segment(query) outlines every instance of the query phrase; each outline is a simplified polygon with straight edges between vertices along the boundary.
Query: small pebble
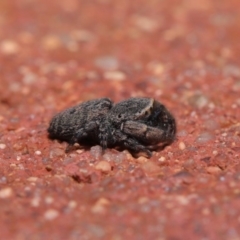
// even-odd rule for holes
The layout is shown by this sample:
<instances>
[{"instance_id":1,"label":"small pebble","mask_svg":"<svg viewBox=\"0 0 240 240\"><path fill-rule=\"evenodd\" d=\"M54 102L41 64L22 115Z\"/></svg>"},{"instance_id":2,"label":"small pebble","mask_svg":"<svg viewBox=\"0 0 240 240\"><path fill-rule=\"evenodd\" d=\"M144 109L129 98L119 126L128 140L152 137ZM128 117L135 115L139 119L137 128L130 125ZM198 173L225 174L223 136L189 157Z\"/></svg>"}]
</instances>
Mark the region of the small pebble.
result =
<instances>
[{"instance_id":1,"label":"small pebble","mask_svg":"<svg viewBox=\"0 0 240 240\"><path fill-rule=\"evenodd\" d=\"M90 153L92 156L93 157L96 159L99 159L100 158L102 154L102 150L101 146L97 145L92 147L91 146Z\"/></svg>"},{"instance_id":2,"label":"small pebble","mask_svg":"<svg viewBox=\"0 0 240 240\"><path fill-rule=\"evenodd\" d=\"M87 30L82 29L80 30L73 31L71 35L73 36L73 38L81 42L87 42L92 41L95 37L93 33Z\"/></svg>"},{"instance_id":3,"label":"small pebble","mask_svg":"<svg viewBox=\"0 0 240 240\"><path fill-rule=\"evenodd\" d=\"M215 174L213 173L218 173L222 171L218 166L208 166L210 167L206 167L208 168L206 169L208 173L212 174L211 173Z\"/></svg>"},{"instance_id":4,"label":"small pebble","mask_svg":"<svg viewBox=\"0 0 240 240\"><path fill-rule=\"evenodd\" d=\"M196 139L196 142L202 144L206 143L212 140L213 140L214 136L214 135L208 132L203 132L205 133L201 133Z\"/></svg>"},{"instance_id":5,"label":"small pebble","mask_svg":"<svg viewBox=\"0 0 240 240\"><path fill-rule=\"evenodd\" d=\"M47 210L44 214L44 218L47 220L53 220L59 216L59 212L57 210L53 209L51 209Z\"/></svg>"},{"instance_id":6,"label":"small pebble","mask_svg":"<svg viewBox=\"0 0 240 240\"><path fill-rule=\"evenodd\" d=\"M106 206L110 204L108 203L110 203L108 199L104 198L100 198L93 206L91 209L92 212L95 213L100 213L100 214L105 212L106 210Z\"/></svg>"},{"instance_id":7,"label":"small pebble","mask_svg":"<svg viewBox=\"0 0 240 240\"><path fill-rule=\"evenodd\" d=\"M160 162L165 162L166 160L166 158L162 156L163 157L161 157L157 160Z\"/></svg>"},{"instance_id":8,"label":"small pebble","mask_svg":"<svg viewBox=\"0 0 240 240\"><path fill-rule=\"evenodd\" d=\"M180 137L186 137L188 134L189 133L185 130L180 130L182 131L177 132L177 136Z\"/></svg>"},{"instance_id":9,"label":"small pebble","mask_svg":"<svg viewBox=\"0 0 240 240\"><path fill-rule=\"evenodd\" d=\"M219 152L215 150L211 153L213 153L213 155L217 155L218 153Z\"/></svg>"},{"instance_id":10,"label":"small pebble","mask_svg":"<svg viewBox=\"0 0 240 240\"><path fill-rule=\"evenodd\" d=\"M210 213L210 212L209 208L203 208L202 210L202 214L205 215L209 215Z\"/></svg>"},{"instance_id":11,"label":"small pebble","mask_svg":"<svg viewBox=\"0 0 240 240\"><path fill-rule=\"evenodd\" d=\"M122 72L118 71L108 71L104 73L104 78L108 80L122 81L126 79L126 75Z\"/></svg>"},{"instance_id":12,"label":"small pebble","mask_svg":"<svg viewBox=\"0 0 240 240\"><path fill-rule=\"evenodd\" d=\"M54 199L50 196L46 196L45 198L45 202L46 204L50 204L53 203Z\"/></svg>"},{"instance_id":13,"label":"small pebble","mask_svg":"<svg viewBox=\"0 0 240 240\"><path fill-rule=\"evenodd\" d=\"M134 25L140 29L145 32L151 32L155 31L158 27L159 23L159 21L156 21L156 20L145 16L137 15L133 17L133 21Z\"/></svg>"},{"instance_id":14,"label":"small pebble","mask_svg":"<svg viewBox=\"0 0 240 240\"><path fill-rule=\"evenodd\" d=\"M6 148L6 144L0 143L0 149L2 149L2 150Z\"/></svg>"},{"instance_id":15,"label":"small pebble","mask_svg":"<svg viewBox=\"0 0 240 240\"><path fill-rule=\"evenodd\" d=\"M19 51L19 47L18 43L12 40L5 40L3 41L2 41L0 45L0 49L3 54L10 55L15 54Z\"/></svg>"},{"instance_id":16,"label":"small pebble","mask_svg":"<svg viewBox=\"0 0 240 240\"><path fill-rule=\"evenodd\" d=\"M5 199L11 197L13 195L13 191L12 188L8 187L1 189L0 192L0 197L1 199Z\"/></svg>"},{"instance_id":17,"label":"small pebble","mask_svg":"<svg viewBox=\"0 0 240 240\"><path fill-rule=\"evenodd\" d=\"M73 209L77 207L77 202L73 200L71 200L70 202L69 200L68 207L71 209Z\"/></svg>"},{"instance_id":18,"label":"small pebble","mask_svg":"<svg viewBox=\"0 0 240 240\"><path fill-rule=\"evenodd\" d=\"M153 175L161 173L161 168L155 163L151 161L149 161L142 164L142 169L143 169L145 173L152 175L153 173Z\"/></svg>"},{"instance_id":19,"label":"small pebble","mask_svg":"<svg viewBox=\"0 0 240 240\"><path fill-rule=\"evenodd\" d=\"M186 147L186 146L184 142L180 142L179 144L179 148L180 150L184 150Z\"/></svg>"},{"instance_id":20,"label":"small pebble","mask_svg":"<svg viewBox=\"0 0 240 240\"><path fill-rule=\"evenodd\" d=\"M34 207L38 207L40 204L40 198L38 197L34 197L31 201L31 206Z\"/></svg>"},{"instance_id":21,"label":"small pebble","mask_svg":"<svg viewBox=\"0 0 240 240\"><path fill-rule=\"evenodd\" d=\"M112 168L109 162L103 160L103 161L98 162L95 166L96 171L97 170L100 170L101 172L106 173L110 172Z\"/></svg>"},{"instance_id":22,"label":"small pebble","mask_svg":"<svg viewBox=\"0 0 240 240\"><path fill-rule=\"evenodd\" d=\"M0 179L0 183L5 184L3 183L7 183L7 178L5 176L1 176Z\"/></svg>"},{"instance_id":23,"label":"small pebble","mask_svg":"<svg viewBox=\"0 0 240 240\"><path fill-rule=\"evenodd\" d=\"M41 155L42 154L41 151L37 150L38 151L35 151L36 156L37 155Z\"/></svg>"},{"instance_id":24,"label":"small pebble","mask_svg":"<svg viewBox=\"0 0 240 240\"><path fill-rule=\"evenodd\" d=\"M85 151L82 149L78 149L75 151L79 154L81 154Z\"/></svg>"},{"instance_id":25,"label":"small pebble","mask_svg":"<svg viewBox=\"0 0 240 240\"><path fill-rule=\"evenodd\" d=\"M164 65L162 63L154 62L150 62L147 67L148 67L148 68L152 73L156 75L160 75L164 73L165 69Z\"/></svg>"},{"instance_id":26,"label":"small pebble","mask_svg":"<svg viewBox=\"0 0 240 240\"><path fill-rule=\"evenodd\" d=\"M200 109L201 109L206 106L207 106L208 102L209 104L209 99L204 95L200 93L197 93L195 94L188 99L190 100L188 100L190 105L195 108Z\"/></svg>"},{"instance_id":27,"label":"small pebble","mask_svg":"<svg viewBox=\"0 0 240 240\"><path fill-rule=\"evenodd\" d=\"M141 156L137 158L137 162L142 163L148 162L148 159L145 157Z\"/></svg>"},{"instance_id":28,"label":"small pebble","mask_svg":"<svg viewBox=\"0 0 240 240\"><path fill-rule=\"evenodd\" d=\"M182 205L188 205L189 204L189 200L186 196L182 195L178 195L178 197L177 195L175 199L177 200L178 204L179 203Z\"/></svg>"},{"instance_id":29,"label":"small pebble","mask_svg":"<svg viewBox=\"0 0 240 240\"><path fill-rule=\"evenodd\" d=\"M149 201L149 198L147 197L141 197L136 201L140 204L143 204Z\"/></svg>"},{"instance_id":30,"label":"small pebble","mask_svg":"<svg viewBox=\"0 0 240 240\"><path fill-rule=\"evenodd\" d=\"M113 56L104 56L97 58L95 61L95 65L100 68L104 70L116 70L119 66L119 62L117 58Z\"/></svg>"},{"instance_id":31,"label":"small pebble","mask_svg":"<svg viewBox=\"0 0 240 240\"><path fill-rule=\"evenodd\" d=\"M65 151L61 148L54 148L50 150L50 152L49 157L52 158L57 157L61 157L65 155Z\"/></svg>"},{"instance_id":32,"label":"small pebble","mask_svg":"<svg viewBox=\"0 0 240 240\"><path fill-rule=\"evenodd\" d=\"M29 177L27 180L31 182L36 182L38 179L38 177Z\"/></svg>"},{"instance_id":33,"label":"small pebble","mask_svg":"<svg viewBox=\"0 0 240 240\"><path fill-rule=\"evenodd\" d=\"M47 35L49 36L45 36L42 40L42 45L44 49L49 50L54 50L60 47L61 46L61 42L59 38L57 36L51 35Z\"/></svg>"}]
</instances>

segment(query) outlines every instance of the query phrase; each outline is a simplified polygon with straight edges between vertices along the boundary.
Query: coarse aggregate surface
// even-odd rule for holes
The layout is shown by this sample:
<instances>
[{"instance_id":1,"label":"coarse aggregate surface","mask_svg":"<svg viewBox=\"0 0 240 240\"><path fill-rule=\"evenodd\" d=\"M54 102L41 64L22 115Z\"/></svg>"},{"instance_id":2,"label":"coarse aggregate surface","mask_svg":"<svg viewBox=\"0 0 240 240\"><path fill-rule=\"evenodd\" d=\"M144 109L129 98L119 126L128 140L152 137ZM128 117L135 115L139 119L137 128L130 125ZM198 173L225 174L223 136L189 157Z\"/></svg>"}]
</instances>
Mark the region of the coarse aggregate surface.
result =
<instances>
[{"instance_id":1,"label":"coarse aggregate surface","mask_svg":"<svg viewBox=\"0 0 240 240\"><path fill-rule=\"evenodd\" d=\"M120 240L124 239L139 240L151 239L166 240L198 239L205 240L240 240L240 43L240 2L236 0L211 1L171 0L166 1L148 0L129 1L125 0L60 0L0 0L0 239L26 240L97 239ZM103 155L99 146L77 149L65 154L66 143L49 140L46 130L53 115L66 108L87 100L102 97L109 97L115 102L138 96L152 97L164 104L175 116L178 128L176 141L161 151L154 152L150 159L143 156L134 157L126 150L107 149Z\"/></svg>"}]
</instances>

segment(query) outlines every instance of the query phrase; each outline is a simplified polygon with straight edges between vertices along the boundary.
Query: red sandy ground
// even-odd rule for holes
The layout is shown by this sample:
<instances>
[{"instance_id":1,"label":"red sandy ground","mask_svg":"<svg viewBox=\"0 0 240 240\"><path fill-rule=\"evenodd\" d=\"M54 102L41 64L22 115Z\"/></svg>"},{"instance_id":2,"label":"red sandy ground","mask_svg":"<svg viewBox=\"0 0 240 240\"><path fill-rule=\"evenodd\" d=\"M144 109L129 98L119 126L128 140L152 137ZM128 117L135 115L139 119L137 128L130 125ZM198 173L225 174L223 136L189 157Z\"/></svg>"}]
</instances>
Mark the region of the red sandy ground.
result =
<instances>
[{"instance_id":1,"label":"red sandy ground","mask_svg":"<svg viewBox=\"0 0 240 240\"><path fill-rule=\"evenodd\" d=\"M172 0L165 1L147 0L131 1L127 0L78 0L0 0L0 239L34 240L53 239L111 239L115 240L128 239L156 239L160 240L197 239L235 240L240 239L240 54L240 2L235 0L210 1ZM127 151L119 152L113 149L102 155L98 146L87 149L81 149L65 154L66 144L48 140L46 129L52 116L63 109L89 99L107 96L116 102L132 96L150 96L165 104L176 117L178 125L177 140L162 151L154 153L150 160L144 157L134 158Z\"/></svg>"}]
</instances>

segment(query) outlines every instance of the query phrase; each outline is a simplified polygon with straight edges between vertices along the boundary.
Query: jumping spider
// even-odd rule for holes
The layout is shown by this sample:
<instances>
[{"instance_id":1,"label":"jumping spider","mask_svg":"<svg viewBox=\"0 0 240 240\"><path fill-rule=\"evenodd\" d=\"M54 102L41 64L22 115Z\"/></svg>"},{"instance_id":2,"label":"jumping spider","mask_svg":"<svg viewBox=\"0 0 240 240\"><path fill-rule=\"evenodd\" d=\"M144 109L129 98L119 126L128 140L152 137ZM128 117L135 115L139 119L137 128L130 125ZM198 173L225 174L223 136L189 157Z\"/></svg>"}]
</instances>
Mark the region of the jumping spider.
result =
<instances>
[{"instance_id":1,"label":"jumping spider","mask_svg":"<svg viewBox=\"0 0 240 240\"><path fill-rule=\"evenodd\" d=\"M49 135L52 139L57 139L68 142L69 144L66 150L67 152L75 143L84 144L97 144L101 145L103 149L110 147L114 147L118 146L127 148L133 152L145 152L149 157L152 155L151 150L155 149L160 146L164 146L169 144L174 141L176 130L176 125L174 117L169 112L161 103L151 98L138 97L125 100L114 105L110 99L104 98L87 101L57 114L52 120L48 129Z\"/></svg>"}]
</instances>

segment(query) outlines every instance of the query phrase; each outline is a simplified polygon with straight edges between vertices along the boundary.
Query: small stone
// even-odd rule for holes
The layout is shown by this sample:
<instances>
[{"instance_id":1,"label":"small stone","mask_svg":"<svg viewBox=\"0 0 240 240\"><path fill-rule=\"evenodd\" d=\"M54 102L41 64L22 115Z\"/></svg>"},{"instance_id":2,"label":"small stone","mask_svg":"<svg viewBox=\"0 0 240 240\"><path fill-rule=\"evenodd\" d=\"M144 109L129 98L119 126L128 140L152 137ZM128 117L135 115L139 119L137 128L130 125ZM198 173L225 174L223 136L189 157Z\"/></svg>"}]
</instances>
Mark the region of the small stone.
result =
<instances>
[{"instance_id":1,"label":"small stone","mask_svg":"<svg viewBox=\"0 0 240 240\"><path fill-rule=\"evenodd\" d=\"M46 204L50 204L54 202L54 199L50 196L46 196L45 198L45 202Z\"/></svg>"},{"instance_id":2,"label":"small stone","mask_svg":"<svg viewBox=\"0 0 240 240\"><path fill-rule=\"evenodd\" d=\"M71 200L70 202L69 200L68 207L71 209L73 209L77 207L77 202L73 200Z\"/></svg>"},{"instance_id":3,"label":"small stone","mask_svg":"<svg viewBox=\"0 0 240 240\"><path fill-rule=\"evenodd\" d=\"M143 204L149 201L149 198L147 197L141 197L136 201L140 204Z\"/></svg>"},{"instance_id":4,"label":"small stone","mask_svg":"<svg viewBox=\"0 0 240 240\"><path fill-rule=\"evenodd\" d=\"M137 162L142 163L148 162L148 159L145 157L141 156L137 158Z\"/></svg>"},{"instance_id":5,"label":"small stone","mask_svg":"<svg viewBox=\"0 0 240 240\"><path fill-rule=\"evenodd\" d=\"M112 168L109 162L103 160L103 161L98 162L95 166L96 171L97 170L100 170L101 172L106 173L110 172L112 169Z\"/></svg>"},{"instance_id":6,"label":"small stone","mask_svg":"<svg viewBox=\"0 0 240 240\"><path fill-rule=\"evenodd\" d=\"M72 32L71 34L75 40L82 42L87 42L92 41L95 37L93 33L87 30L81 29L82 30L77 30Z\"/></svg>"},{"instance_id":7,"label":"small stone","mask_svg":"<svg viewBox=\"0 0 240 240\"><path fill-rule=\"evenodd\" d=\"M202 210L202 214L205 215L209 215L211 211L210 212L209 208L203 208Z\"/></svg>"},{"instance_id":8,"label":"small stone","mask_svg":"<svg viewBox=\"0 0 240 240\"><path fill-rule=\"evenodd\" d=\"M61 42L59 38L57 36L51 35L47 35L49 36L45 36L42 40L42 45L44 49L49 50L54 50L60 47L61 46Z\"/></svg>"},{"instance_id":9,"label":"small stone","mask_svg":"<svg viewBox=\"0 0 240 240\"><path fill-rule=\"evenodd\" d=\"M41 155L42 154L41 151L37 150L38 151L35 151L36 156L37 155Z\"/></svg>"},{"instance_id":10,"label":"small stone","mask_svg":"<svg viewBox=\"0 0 240 240\"><path fill-rule=\"evenodd\" d=\"M108 199L104 198L100 198L93 206L91 209L92 212L95 213L100 213L100 214L105 212L106 210L106 206L110 204L108 203L110 203Z\"/></svg>"},{"instance_id":11,"label":"small stone","mask_svg":"<svg viewBox=\"0 0 240 240\"><path fill-rule=\"evenodd\" d=\"M90 152L90 153L92 156L93 157L96 159L99 159L101 157L102 153L102 147L98 145L91 147Z\"/></svg>"},{"instance_id":12,"label":"small stone","mask_svg":"<svg viewBox=\"0 0 240 240\"><path fill-rule=\"evenodd\" d=\"M7 178L5 176L1 176L3 177L0 177L0 183L2 184L6 184L7 182Z\"/></svg>"},{"instance_id":13,"label":"small stone","mask_svg":"<svg viewBox=\"0 0 240 240\"><path fill-rule=\"evenodd\" d=\"M180 130L182 131L177 132L177 136L180 137L186 137L188 134L189 133L185 130Z\"/></svg>"},{"instance_id":14,"label":"small stone","mask_svg":"<svg viewBox=\"0 0 240 240\"><path fill-rule=\"evenodd\" d=\"M29 177L27 180L31 182L36 182L38 179L38 177Z\"/></svg>"},{"instance_id":15,"label":"small stone","mask_svg":"<svg viewBox=\"0 0 240 240\"><path fill-rule=\"evenodd\" d=\"M180 196L176 196L175 200L176 198L177 201L179 203L182 205L188 205L189 204L189 200L186 196L182 195L178 195Z\"/></svg>"},{"instance_id":16,"label":"small stone","mask_svg":"<svg viewBox=\"0 0 240 240\"><path fill-rule=\"evenodd\" d=\"M208 173L212 174L219 173L222 171L218 166L208 166L210 167L206 167L208 168L206 169Z\"/></svg>"},{"instance_id":17,"label":"small stone","mask_svg":"<svg viewBox=\"0 0 240 240\"><path fill-rule=\"evenodd\" d=\"M12 40L5 40L3 41L2 41L0 45L0 49L3 54L10 55L15 54L19 51L19 47L18 43Z\"/></svg>"},{"instance_id":18,"label":"small stone","mask_svg":"<svg viewBox=\"0 0 240 240\"><path fill-rule=\"evenodd\" d=\"M50 157L51 158L57 157L61 157L65 155L65 151L63 149L59 148L54 148L50 150L49 158Z\"/></svg>"},{"instance_id":19,"label":"small stone","mask_svg":"<svg viewBox=\"0 0 240 240\"><path fill-rule=\"evenodd\" d=\"M13 191L12 188L8 187L1 189L0 192L0 197L1 199L5 199L11 197L13 195Z\"/></svg>"},{"instance_id":20,"label":"small stone","mask_svg":"<svg viewBox=\"0 0 240 240\"><path fill-rule=\"evenodd\" d=\"M160 162L165 162L166 160L166 158L162 156L163 157L161 157L157 160Z\"/></svg>"},{"instance_id":21,"label":"small stone","mask_svg":"<svg viewBox=\"0 0 240 240\"><path fill-rule=\"evenodd\" d=\"M202 144L204 144L214 139L214 135L208 132L203 132L205 133L201 133L196 139L196 142Z\"/></svg>"},{"instance_id":22,"label":"small stone","mask_svg":"<svg viewBox=\"0 0 240 240\"><path fill-rule=\"evenodd\" d=\"M149 162L146 162L142 164L142 168L146 174L154 175L157 174L161 173L161 168L155 163L151 161L147 161Z\"/></svg>"},{"instance_id":23,"label":"small stone","mask_svg":"<svg viewBox=\"0 0 240 240\"><path fill-rule=\"evenodd\" d=\"M217 149L216 151L215 149L212 153L214 154L212 155L217 155L218 153Z\"/></svg>"},{"instance_id":24,"label":"small stone","mask_svg":"<svg viewBox=\"0 0 240 240\"><path fill-rule=\"evenodd\" d=\"M36 74L29 72L27 73L25 73L23 77L23 80L22 80L24 84L29 85L30 85L36 82L38 79Z\"/></svg>"},{"instance_id":25,"label":"small stone","mask_svg":"<svg viewBox=\"0 0 240 240\"><path fill-rule=\"evenodd\" d=\"M108 71L104 73L104 78L108 80L122 81L126 79L126 76L123 72L119 71Z\"/></svg>"},{"instance_id":26,"label":"small stone","mask_svg":"<svg viewBox=\"0 0 240 240\"><path fill-rule=\"evenodd\" d=\"M77 148L76 153L81 154L85 151L82 149L78 149Z\"/></svg>"},{"instance_id":27,"label":"small stone","mask_svg":"<svg viewBox=\"0 0 240 240\"><path fill-rule=\"evenodd\" d=\"M97 58L95 61L95 65L100 68L104 70L116 70L119 66L119 62L117 58L113 56L104 56Z\"/></svg>"},{"instance_id":28,"label":"small stone","mask_svg":"<svg viewBox=\"0 0 240 240\"><path fill-rule=\"evenodd\" d=\"M0 143L0 149L2 149L2 150L6 148L6 144Z\"/></svg>"},{"instance_id":29,"label":"small stone","mask_svg":"<svg viewBox=\"0 0 240 240\"><path fill-rule=\"evenodd\" d=\"M164 65L160 63L156 62L150 62L147 66L148 68L153 74L158 75L162 75L164 73L165 69Z\"/></svg>"},{"instance_id":30,"label":"small stone","mask_svg":"<svg viewBox=\"0 0 240 240\"><path fill-rule=\"evenodd\" d=\"M197 93L195 94L188 99L190 105L195 108L201 109L206 106L207 106L208 102L209 104L209 99L204 95L200 93Z\"/></svg>"},{"instance_id":31,"label":"small stone","mask_svg":"<svg viewBox=\"0 0 240 240\"><path fill-rule=\"evenodd\" d=\"M186 146L184 142L180 142L179 144L179 148L180 150L184 150L186 147Z\"/></svg>"},{"instance_id":32,"label":"small stone","mask_svg":"<svg viewBox=\"0 0 240 240\"><path fill-rule=\"evenodd\" d=\"M40 204L40 198L38 197L34 197L31 201L30 203L32 207L38 207Z\"/></svg>"},{"instance_id":33,"label":"small stone","mask_svg":"<svg viewBox=\"0 0 240 240\"><path fill-rule=\"evenodd\" d=\"M47 220L53 220L59 216L59 212L57 210L53 209L51 209L47 210L44 214L44 218Z\"/></svg>"},{"instance_id":34,"label":"small stone","mask_svg":"<svg viewBox=\"0 0 240 240\"><path fill-rule=\"evenodd\" d=\"M23 154L27 154L28 153L28 149L27 145L26 145L23 143L15 143L13 146L13 148L14 150L22 153Z\"/></svg>"},{"instance_id":35,"label":"small stone","mask_svg":"<svg viewBox=\"0 0 240 240\"><path fill-rule=\"evenodd\" d=\"M135 15L133 18L133 21L134 25L143 31L147 32L151 32L155 31L158 27L159 21L155 21L154 19L144 16L139 15Z\"/></svg>"}]
</instances>

